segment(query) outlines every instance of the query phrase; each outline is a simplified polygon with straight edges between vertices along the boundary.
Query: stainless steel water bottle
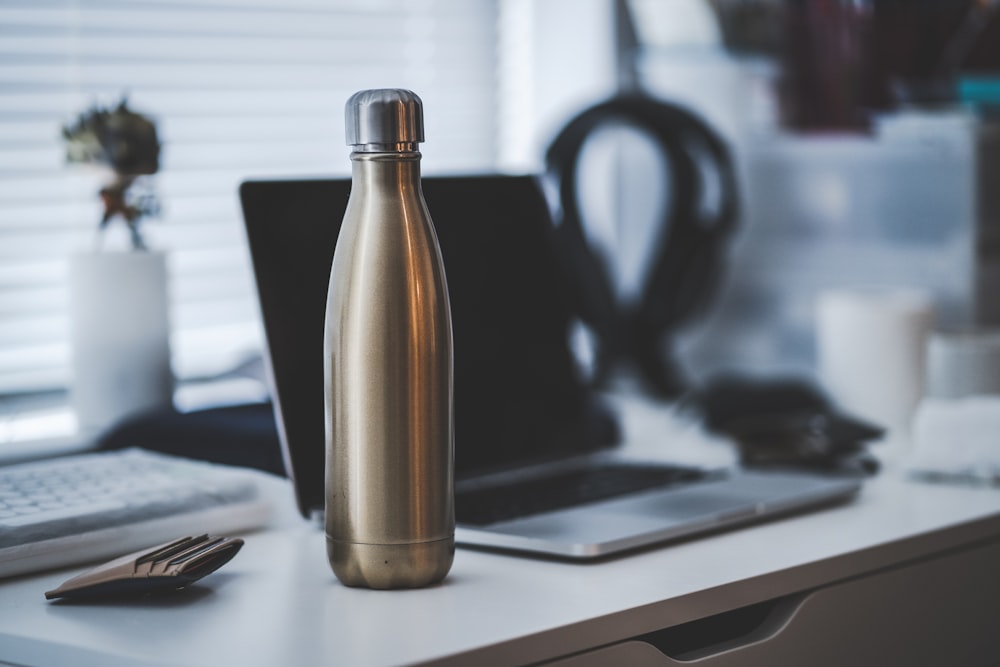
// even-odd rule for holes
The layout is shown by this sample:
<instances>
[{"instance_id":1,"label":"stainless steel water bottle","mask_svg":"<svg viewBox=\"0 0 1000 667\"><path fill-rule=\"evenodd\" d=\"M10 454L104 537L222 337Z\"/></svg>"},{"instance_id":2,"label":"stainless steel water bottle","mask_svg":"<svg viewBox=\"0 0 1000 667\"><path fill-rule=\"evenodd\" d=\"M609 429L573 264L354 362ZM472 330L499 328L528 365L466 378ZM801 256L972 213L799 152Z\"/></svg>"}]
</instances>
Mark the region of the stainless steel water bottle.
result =
<instances>
[{"instance_id":1,"label":"stainless steel water bottle","mask_svg":"<svg viewBox=\"0 0 1000 667\"><path fill-rule=\"evenodd\" d=\"M345 585L378 588L424 587L446 577L454 557L453 343L448 292L438 241L421 191L419 143L423 141L422 101L407 90L383 89L355 93L346 104L347 143L352 146L352 187L333 262L327 304L324 353L326 422L326 524L328 557L334 573Z\"/></svg>"}]
</instances>

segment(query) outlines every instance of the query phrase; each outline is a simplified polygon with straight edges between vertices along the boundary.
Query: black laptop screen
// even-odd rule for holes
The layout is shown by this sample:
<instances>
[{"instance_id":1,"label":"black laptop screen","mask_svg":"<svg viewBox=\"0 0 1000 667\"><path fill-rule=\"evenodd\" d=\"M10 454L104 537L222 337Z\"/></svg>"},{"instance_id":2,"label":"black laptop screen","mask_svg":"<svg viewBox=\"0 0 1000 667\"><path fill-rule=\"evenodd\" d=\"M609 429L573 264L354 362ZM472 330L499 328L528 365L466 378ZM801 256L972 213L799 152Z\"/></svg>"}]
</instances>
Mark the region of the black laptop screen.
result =
<instances>
[{"instance_id":1,"label":"black laptop screen","mask_svg":"<svg viewBox=\"0 0 1000 667\"><path fill-rule=\"evenodd\" d=\"M442 249L451 300L455 353L456 475L588 451L614 443L616 427L579 380L567 340L570 317L562 289L547 207L535 179L528 177L486 176L424 179L424 191ZM327 289L334 248L351 186L347 179L247 181L241 185L240 193L268 347L275 403L288 471L295 481L302 512L322 506L324 451L322 346Z\"/></svg>"}]
</instances>

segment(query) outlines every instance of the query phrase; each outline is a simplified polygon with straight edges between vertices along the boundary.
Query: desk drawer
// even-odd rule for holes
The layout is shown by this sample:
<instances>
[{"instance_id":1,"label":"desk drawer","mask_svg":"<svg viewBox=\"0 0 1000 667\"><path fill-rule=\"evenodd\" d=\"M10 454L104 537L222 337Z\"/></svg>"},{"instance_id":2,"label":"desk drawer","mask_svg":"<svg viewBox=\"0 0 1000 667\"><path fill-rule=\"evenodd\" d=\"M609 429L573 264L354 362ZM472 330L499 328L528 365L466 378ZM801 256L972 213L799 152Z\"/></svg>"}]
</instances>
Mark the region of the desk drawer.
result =
<instances>
[{"instance_id":1,"label":"desk drawer","mask_svg":"<svg viewBox=\"0 0 1000 667\"><path fill-rule=\"evenodd\" d=\"M725 618L705 619L699 633L706 627L716 628L719 635L694 646L680 636L676 628L647 634L550 663L558 667L595 667L614 664L643 666L664 665L696 665L708 667L746 667L784 665L800 665L840 667L844 665L973 666L1000 664L1000 543L992 543L840 583L778 601L763 609L759 622L747 630L743 613L741 623L728 623Z\"/></svg>"}]
</instances>

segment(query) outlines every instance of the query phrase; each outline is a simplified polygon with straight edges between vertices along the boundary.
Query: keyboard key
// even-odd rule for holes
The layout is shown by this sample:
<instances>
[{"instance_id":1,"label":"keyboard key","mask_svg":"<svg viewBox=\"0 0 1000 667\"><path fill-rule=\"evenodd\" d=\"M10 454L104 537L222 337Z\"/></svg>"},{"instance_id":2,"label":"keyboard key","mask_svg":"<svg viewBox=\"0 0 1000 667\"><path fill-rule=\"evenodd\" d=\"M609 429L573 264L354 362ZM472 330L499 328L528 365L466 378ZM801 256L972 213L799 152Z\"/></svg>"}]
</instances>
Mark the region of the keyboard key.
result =
<instances>
[{"instance_id":1,"label":"keyboard key","mask_svg":"<svg viewBox=\"0 0 1000 667\"><path fill-rule=\"evenodd\" d=\"M101 503L91 503L70 507L63 507L59 509L44 510L40 507L34 506L26 508L33 511L0 520L0 527L14 527L37 524L41 524L52 521L69 519L84 516L92 516L99 513L116 511L126 508L125 503L113 501L105 501Z\"/></svg>"}]
</instances>

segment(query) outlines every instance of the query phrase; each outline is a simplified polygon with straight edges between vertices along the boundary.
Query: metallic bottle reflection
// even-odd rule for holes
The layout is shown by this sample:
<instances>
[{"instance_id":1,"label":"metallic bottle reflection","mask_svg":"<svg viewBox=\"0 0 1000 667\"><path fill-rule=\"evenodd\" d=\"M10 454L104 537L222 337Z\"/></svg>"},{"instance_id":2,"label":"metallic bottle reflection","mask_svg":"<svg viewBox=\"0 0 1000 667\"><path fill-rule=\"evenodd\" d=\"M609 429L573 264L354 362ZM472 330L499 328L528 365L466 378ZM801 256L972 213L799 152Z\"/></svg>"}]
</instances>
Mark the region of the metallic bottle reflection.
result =
<instances>
[{"instance_id":1,"label":"metallic bottle reflection","mask_svg":"<svg viewBox=\"0 0 1000 667\"><path fill-rule=\"evenodd\" d=\"M326 523L328 556L335 575L346 585L379 588L419 587L440 581L449 572L454 554L452 334L447 285L436 235L421 191L419 142L423 139L421 102L412 92L395 90L375 90L356 93L347 104L348 143L352 145L352 189L335 253L328 294L324 353L326 420Z\"/></svg>"}]
</instances>

